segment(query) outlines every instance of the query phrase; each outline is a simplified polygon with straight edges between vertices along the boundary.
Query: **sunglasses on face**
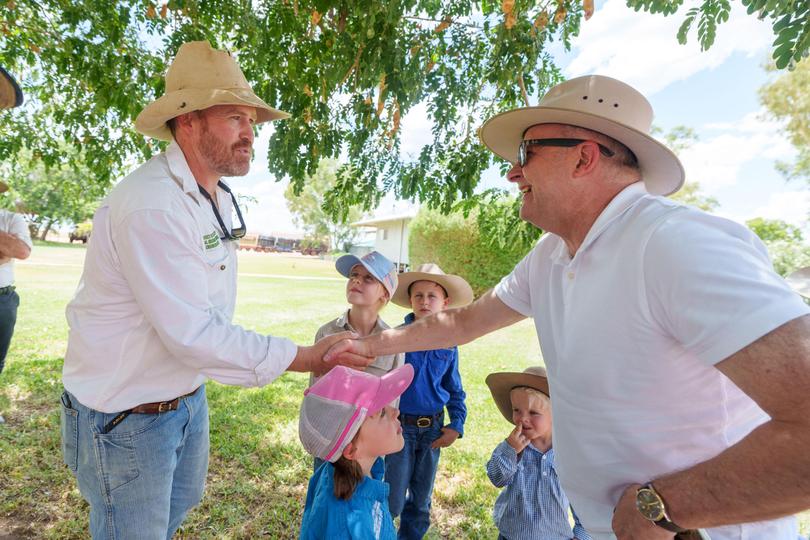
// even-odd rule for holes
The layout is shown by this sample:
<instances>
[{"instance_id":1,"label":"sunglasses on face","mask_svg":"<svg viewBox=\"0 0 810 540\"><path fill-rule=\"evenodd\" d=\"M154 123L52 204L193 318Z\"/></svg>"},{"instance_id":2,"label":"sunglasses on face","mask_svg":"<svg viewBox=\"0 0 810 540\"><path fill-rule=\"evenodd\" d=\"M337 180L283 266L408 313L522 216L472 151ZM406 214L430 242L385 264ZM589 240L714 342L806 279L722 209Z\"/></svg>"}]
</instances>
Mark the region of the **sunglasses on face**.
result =
<instances>
[{"instance_id":1,"label":"sunglasses on face","mask_svg":"<svg viewBox=\"0 0 810 540\"><path fill-rule=\"evenodd\" d=\"M547 138L543 139L529 139L521 141L518 151L517 162L519 166L524 167L528 160L528 155L527 150L529 146L571 147L574 147L588 141L584 139L564 138ZM604 145L597 143L601 153L607 157L612 157L615 153Z\"/></svg>"},{"instance_id":2,"label":"sunglasses on face","mask_svg":"<svg viewBox=\"0 0 810 540\"><path fill-rule=\"evenodd\" d=\"M211 196L203 187L198 185L200 193L208 200L211 206L222 232L219 240L237 240L245 236L246 232L246 226L235 197L228 186L219 180L218 186L229 194L236 212L240 225L239 227L233 228L228 232L223 220Z\"/></svg>"}]
</instances>

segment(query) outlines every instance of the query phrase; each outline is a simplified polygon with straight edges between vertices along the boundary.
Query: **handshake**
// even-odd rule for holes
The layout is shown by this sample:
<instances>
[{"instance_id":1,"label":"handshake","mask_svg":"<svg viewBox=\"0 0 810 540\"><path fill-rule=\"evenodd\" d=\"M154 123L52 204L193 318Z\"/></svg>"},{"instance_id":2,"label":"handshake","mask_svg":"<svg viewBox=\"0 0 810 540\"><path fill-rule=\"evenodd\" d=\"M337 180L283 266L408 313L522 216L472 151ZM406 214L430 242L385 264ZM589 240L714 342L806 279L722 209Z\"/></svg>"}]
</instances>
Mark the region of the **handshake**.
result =
<instances>
[{"instance_id":1,"label":"handshake","mask_svg":"<svg viewBox=\"0 0 810 540\"><path fill-rule=\"evenodd\" d=\"M311 372L316 376L322 375L337 365L341 365L361 370L365 369L374 359L376 355L371 354L369 344L353 332L344 332L324 337L311 346L299 346L296 356L288 369L292 371Z\"/></svg>"}]
</instances>

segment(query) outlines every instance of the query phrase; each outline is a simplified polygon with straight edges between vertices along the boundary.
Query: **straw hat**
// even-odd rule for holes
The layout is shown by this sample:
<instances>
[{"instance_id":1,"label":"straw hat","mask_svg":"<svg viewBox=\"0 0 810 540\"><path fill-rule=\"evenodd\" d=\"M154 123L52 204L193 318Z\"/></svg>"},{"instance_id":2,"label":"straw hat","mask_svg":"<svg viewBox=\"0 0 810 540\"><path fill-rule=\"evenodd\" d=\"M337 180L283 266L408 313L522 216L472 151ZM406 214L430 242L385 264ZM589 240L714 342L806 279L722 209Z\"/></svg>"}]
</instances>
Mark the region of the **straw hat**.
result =
<instances>
[{"instance_id":1,"label":"straw hat","mask_svg":"<svg viewBox=\"0 0 810 540\"><path fill-rule=\"evenodd\" d=\"M799 294L806 299L810 299L810 267L805 267L795 271L786 277L787 283Z\"/></svg>"},{"instance_id":2,"label":"straw hat","mask_svg":"<svg viewBox=\"0 0 810 540\"><path fill-rule=\"evenodd\" d=\"M498 114L485 122L478 132L482 142L494 153L510 162L515 163L519 146L527 129L537 124L556 123L582 127L604 134L626 145L637 157L643 179L648 192L658 195L667 195L679 190L684 181L685 173L682 165L676 155L668 148L650 135L653 113L651 105L641 93L623 82L605 76L591 75L569 80L551 88L537 106L521 108Z\"/></svg>"},{"instance_id":3,"label":"straw hat","mask_svg":"<svg viewBox=\"0 0 810 540\"><path fill-rule=\"evenodd\" d=\"M217 105L242 105L256 108L257 115L256 124L272 120L287 118L289 114L271 107L255 95L238 65L229 52L213 49L207 41L196 41L181 45L174 60L165 75L165 92L163 96L146 106L136 119L135 126L137 130L145 135L167 141L172 140L172 135L165 122L182 114L211 107Z\"/></svg>"},{"instance_id":4,"label":"straw hat","mask_svg":"<svg viewBox=\"0 0 810 540\"><path fill-rule=\"evenodd\" d=\"M512 408L510 396L510 391L516 387L529 387L537 390L549 396L549 389L546 368L538 366L534 366L525 369L523 372L502 372L489 374L485 381L491 392L493 399L503 416L512 424Z\"/></svg>"},{"instance_id":5,"label":"straw hat","mask_svg":"<svg viewBox=\"0 0 810 540\"><path fill-rule=\"evenodd\" d=\"M7 109L13 108L19 106L23 103L23 94L17 82L4 68L0 67L0 108Z\"/></svg>"},{"instance_id":6,"label":"straw hat","mask_svg":"<svg viewBox=\"0 0 810 540\"><path fill-rule=\"evenodd\" d=\"M450 300L448 307L452 308L467 305L473 301L473 292L469 284L461 276L445 274L439 266L433 263L426 263L421 265L414 271L399 274L399 286L392 298L392 302L403 307L410 308L409 286L417 281L431 281L443 286Z\"/></svg>"}]
</instances>

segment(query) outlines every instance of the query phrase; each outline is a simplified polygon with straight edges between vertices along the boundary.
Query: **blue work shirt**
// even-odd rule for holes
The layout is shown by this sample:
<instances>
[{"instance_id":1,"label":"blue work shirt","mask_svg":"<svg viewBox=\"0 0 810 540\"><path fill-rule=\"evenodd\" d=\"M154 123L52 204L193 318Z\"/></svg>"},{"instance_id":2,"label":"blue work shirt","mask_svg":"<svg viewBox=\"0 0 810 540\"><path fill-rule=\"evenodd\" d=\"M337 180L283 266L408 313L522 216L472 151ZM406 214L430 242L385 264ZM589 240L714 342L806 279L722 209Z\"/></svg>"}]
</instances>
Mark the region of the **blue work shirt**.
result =
<instances>
[{"instance_id":1,"label":"blue work shirt","mask_svg":"<svg viewBox=\"0 0 810 540\"><path fill-rule=\"evenodd\" d=\"M424 351L410 352L406 354L405 363L413 365L414 375L412 383L400 398L399 409L402 414L418 416L435 414L447 408L450 418L448 426L462 435L467 413L465 402L465 394L458 368L458 351L457 347ZM404 325L411 324L415 319L414 313L406 315Z\"/></svg>"},{"instance_id":2,"label":"blue work shirt","mask_svg":"<svg viewBox=\"0 0 810 540\"><path fill-rule=\"evenodd\" d=\"M326 538L336 540L350 539L355 540L396 540L396 532L388 504L389 485L383 481L384 471L383 459L378 458L371 470L371 477L365 476L356 487L350 499L346 500L337 499L334 494L334 466L327 461L316 470L309 482L300 534L300 540L322 540Z\"/></svg>"}]
</instances>

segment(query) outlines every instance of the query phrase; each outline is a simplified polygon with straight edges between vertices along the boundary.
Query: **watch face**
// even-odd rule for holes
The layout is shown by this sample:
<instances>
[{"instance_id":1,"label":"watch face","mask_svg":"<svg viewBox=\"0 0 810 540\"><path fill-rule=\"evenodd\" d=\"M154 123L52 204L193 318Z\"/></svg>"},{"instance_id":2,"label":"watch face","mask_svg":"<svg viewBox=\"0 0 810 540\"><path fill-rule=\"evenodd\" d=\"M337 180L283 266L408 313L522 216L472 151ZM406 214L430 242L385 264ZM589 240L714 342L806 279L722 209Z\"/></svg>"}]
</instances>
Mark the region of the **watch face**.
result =
<instances>
[{"instance_id":1,"label":"watch face","mask_svg":"<svg viewBox=\"0 0 810 540\"><path fill-rule=\"evenodd\" d=\"M665 518L663 501L660 498L653 490L646 488L642 488L638 490L636 498L636 505L641 514L647 519L651 521L658 521Z\"/></svg>"}]
</instances>

